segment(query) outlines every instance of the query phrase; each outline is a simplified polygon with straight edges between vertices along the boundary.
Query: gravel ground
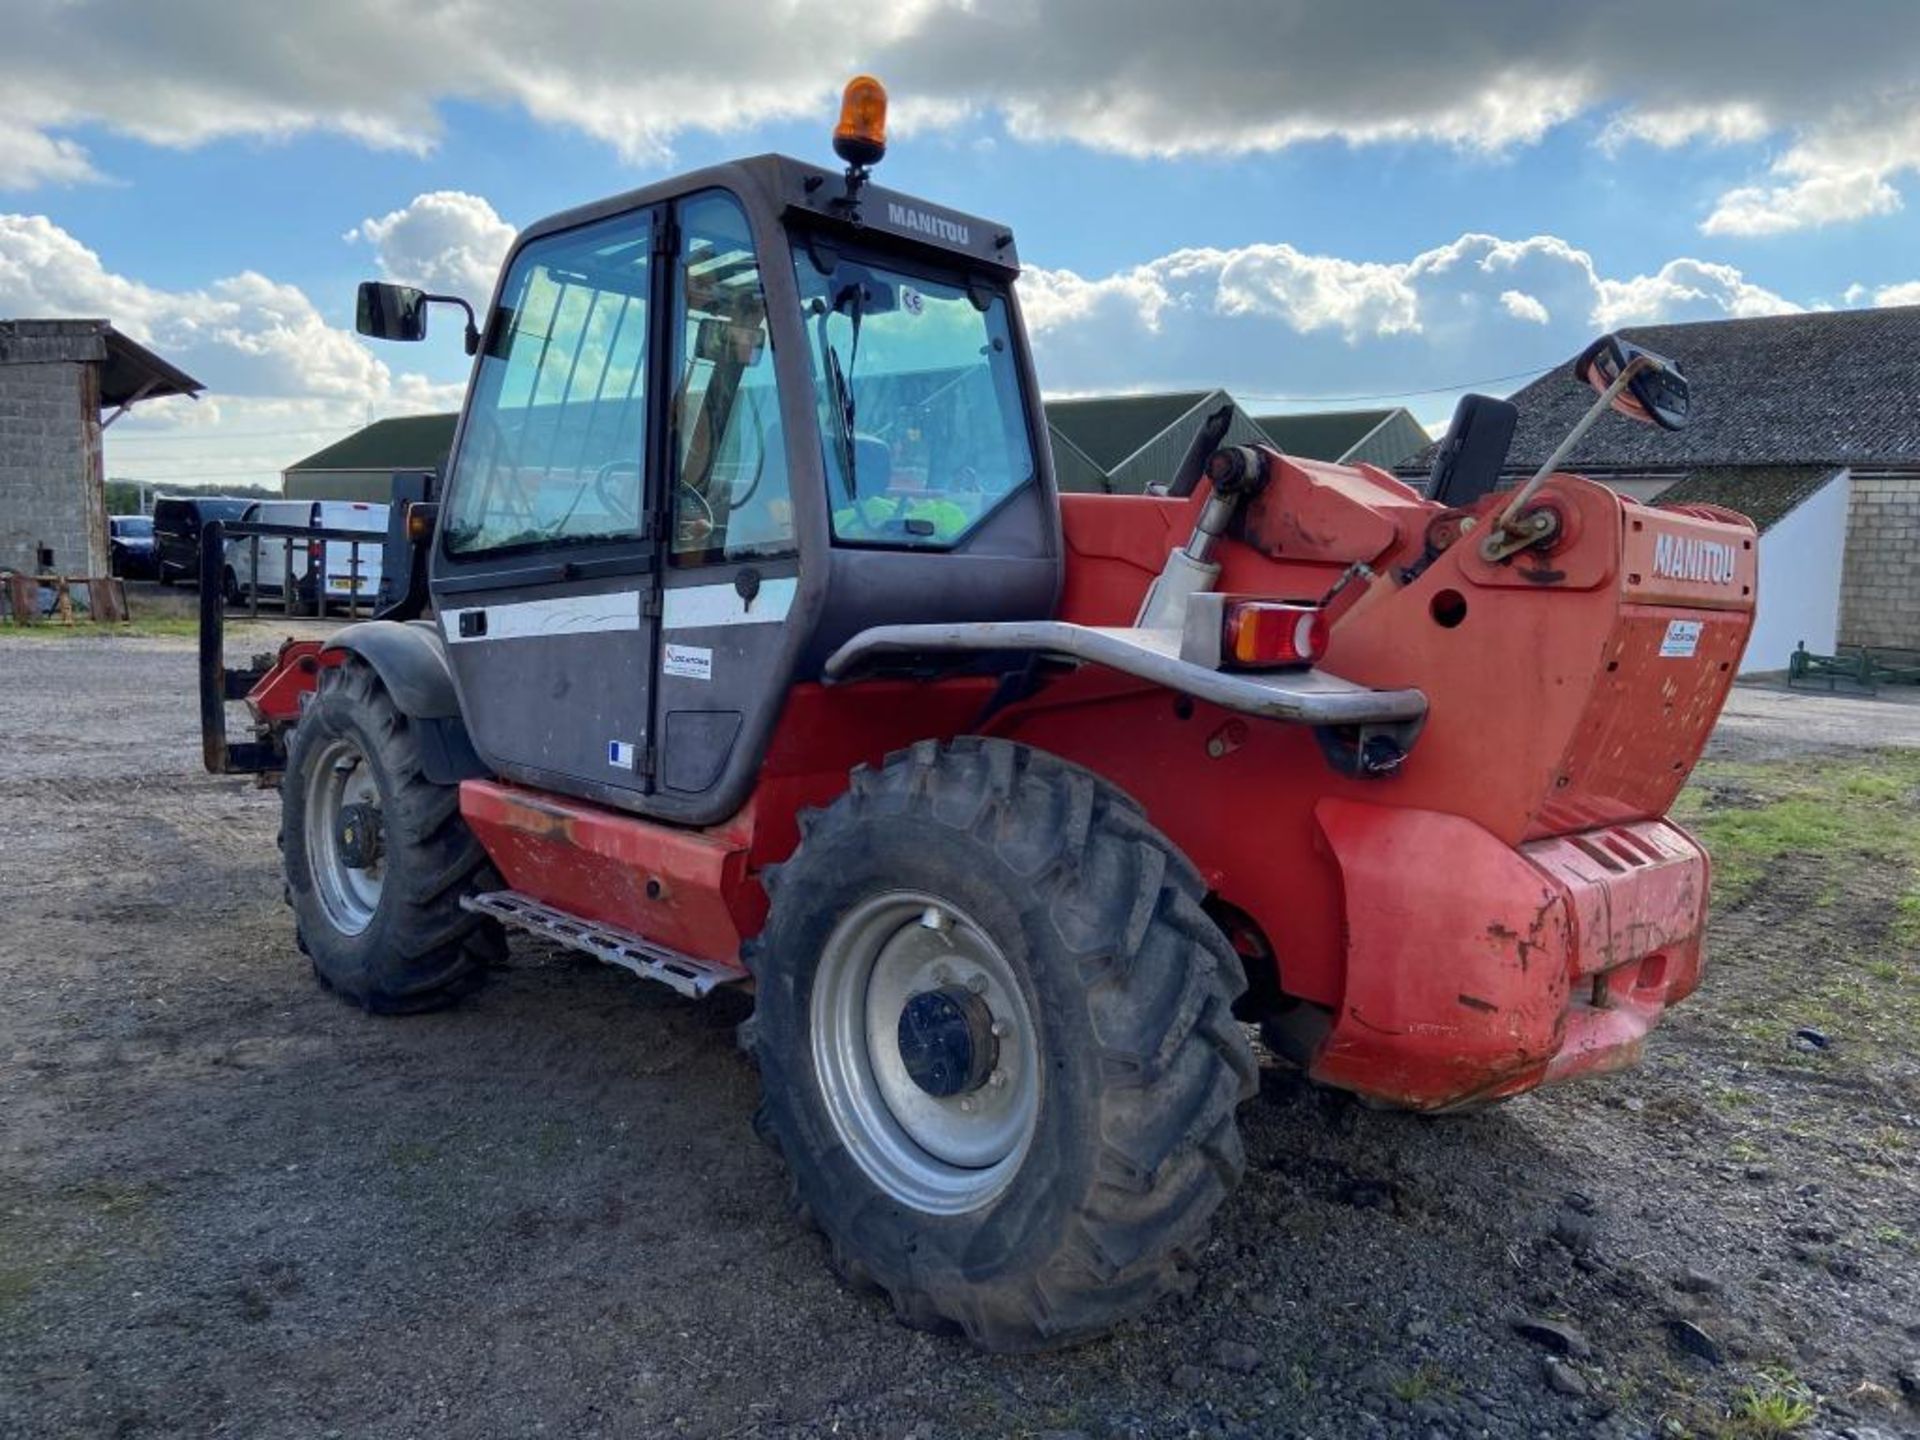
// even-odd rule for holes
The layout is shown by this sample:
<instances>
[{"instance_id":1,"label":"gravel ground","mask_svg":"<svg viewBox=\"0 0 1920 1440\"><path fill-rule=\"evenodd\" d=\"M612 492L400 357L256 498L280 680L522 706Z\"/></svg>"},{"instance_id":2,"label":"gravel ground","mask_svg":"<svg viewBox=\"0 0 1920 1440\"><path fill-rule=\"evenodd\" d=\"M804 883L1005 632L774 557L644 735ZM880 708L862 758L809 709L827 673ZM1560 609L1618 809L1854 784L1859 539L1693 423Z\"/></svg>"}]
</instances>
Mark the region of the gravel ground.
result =
<instances>
[{"instance_id":1,"label":"gravel ground","mask_svg":"<svg viewBox=\"0 0 1920 1440\"><path fill-rule=\"evenodd\" d=\"M911 1332L829 1277L818 1239L787 1216L782 1177L748 1126L757 1082L732 1043L735 1003L701 1005L522 941L492 987L455 1013L396 1022L368 1019L321 994L295 953L275 871L276 797L198 772L191 649L173 640L0 639L0 1436L992 1436L1763 1436L1777 1400L1804 1434L1866 1437L1920 1432L1920 1039L1920 976L1894 936L1895 878L1886 866L1795 856L1714 920L1714 970L1634 1072L1452 1120L1373 1113L1273 1068L1244 1116L1251 1170L1219 1219L1192 1292L1103 1341L1063 1355L1005 1359ZM1716 749L1737 769L1920 740L1920 706L1742 690ZM1874 985L1871 1005L1820 1009L1825 1050L1786 1039L1807 996ZM1731 782L1706 803L1747 804ZM1790 1414L1804 1386L1816 1413Z\"/></svg>"}]
</instances>

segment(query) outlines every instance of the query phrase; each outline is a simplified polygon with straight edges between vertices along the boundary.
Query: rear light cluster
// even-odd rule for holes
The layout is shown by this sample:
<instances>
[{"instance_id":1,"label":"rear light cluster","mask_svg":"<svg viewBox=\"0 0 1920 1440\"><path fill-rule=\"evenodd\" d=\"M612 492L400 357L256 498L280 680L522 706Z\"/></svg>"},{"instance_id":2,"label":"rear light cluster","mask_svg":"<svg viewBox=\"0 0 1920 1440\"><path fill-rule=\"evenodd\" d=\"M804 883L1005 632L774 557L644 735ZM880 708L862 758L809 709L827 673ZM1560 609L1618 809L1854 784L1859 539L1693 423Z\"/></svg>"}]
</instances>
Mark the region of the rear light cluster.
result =
<instances>
[{"instance_id":1,"label":"rear light cluster","mask_svg":"<svg viewBox=\"0 0 1920 1440\"><path fill-rule=\"evenodd\" d=\"M1325 610L1316 605L1260 600L1229 601L1223 612L1222 659L1227 668L1254 669L1313 666L1325 651L1330 630Z\"/></svg>"}]
</instances>

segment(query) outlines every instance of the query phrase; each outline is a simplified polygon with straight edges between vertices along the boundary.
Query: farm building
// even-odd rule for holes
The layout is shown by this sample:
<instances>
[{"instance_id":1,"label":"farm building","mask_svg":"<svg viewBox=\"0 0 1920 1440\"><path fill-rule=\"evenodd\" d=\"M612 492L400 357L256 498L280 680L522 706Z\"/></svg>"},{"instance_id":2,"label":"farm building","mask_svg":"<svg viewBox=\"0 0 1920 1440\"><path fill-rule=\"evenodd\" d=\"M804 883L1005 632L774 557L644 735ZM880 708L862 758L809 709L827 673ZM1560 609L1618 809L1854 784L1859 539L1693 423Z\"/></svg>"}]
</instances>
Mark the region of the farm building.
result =
<instances>
[{"instance_id":1,"label":"farm building","mask_svg":"<svg viewBox=\"0 0 1920 1440\"><path fill-rule=\"evenodd\" d=\"M0 569L72 575L107 575L109 559L103 468L103 431L136 402L171 395L197 395L202 384L100 319L0 320Z\"/></svg>"},{"instance_id":2,"label":"farm building","mask_svg":"<svg viewBox=\"0 0 1920 1440\"><path fill-rule=\"evenodd\" d=\"M1426 445L1431 437L1405 409L1323 412L1251 417L1226 391L1218 389L1054 400L1044 404L1060 490L1135 494L1172 477L1201 423L1225 404L1234 408L1225 443L1269 443L1286 454L1308 459L1393 466Z\"/></svg>"},{"instance_id":3,"label":"farm building","mask_svg":"<svg viewBox=\"0 0 1920 1440\"><path fill-rule=\"evenodd\" d=\"M436 413L379 420L292 464L282 474L287 498L386 502L390 499L392 478L397 473L444 470L458 416L454 413Z\"/></svg>"},{"instance_id":4,"label":"farm building","mask_svg":"<svg viewBox=\"0 0 1920 1440\"><path fill-rule=\"evenodd\" d=\"M1431 437L1410 412L1403 408L1258 415L1254 420L1281 452L1297 457L1350 464L1367 463L1387 468L1396 466L1429 444Z\"/></svg>"},{"instance_id":5,"label":"farm building","mask_svg":"<svg viewBox=\"0 0 1920 1440\"><path fill-rule=\"evenodd\" d=\"M1750 515L1761 530L1759 612L1743 669L1751 673L1784 669L1798 642L1821 654L1843 645L1920 649L1920 307L1893 307L1633 328L1624 337L1679 363L1690 383L1693 419L1685 430L1667 433L1608 413L1579 443L1563 466L1609 484L1638 500L1717 504ZM1572 360L1511 396L1521 413L1504 478L1514 484L1543 462L1595 398L1572 374ZM1432 450L1402 466L1403 477L1425 474Z\"/></svg>"},{"instance_id":6,"label":"farm building","mask_svg":"<svg viewBox=\"0 0 1920 1440\"><path fill-rule=\"evenodd\" d=\"M1225 403L1235 409L1227 434L1227 443L1258 443L1265 438L1253 421L1221 390L1207 390L1050 400L1044 404L1059 489L1069 492L1143 493L1147 485L1171 478L1203 421Z\"/></svg>"}]
</instances>

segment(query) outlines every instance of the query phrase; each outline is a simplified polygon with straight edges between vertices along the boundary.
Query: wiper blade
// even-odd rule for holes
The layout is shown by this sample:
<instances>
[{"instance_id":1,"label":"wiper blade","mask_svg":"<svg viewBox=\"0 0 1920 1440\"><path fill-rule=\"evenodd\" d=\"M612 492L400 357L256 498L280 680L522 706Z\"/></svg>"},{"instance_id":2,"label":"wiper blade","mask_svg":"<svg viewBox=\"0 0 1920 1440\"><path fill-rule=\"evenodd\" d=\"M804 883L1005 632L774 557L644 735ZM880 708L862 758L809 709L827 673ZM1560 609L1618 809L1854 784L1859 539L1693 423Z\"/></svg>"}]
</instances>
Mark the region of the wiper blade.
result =
<instances>
[{"instance_id":1,"label":"wiper blade","mask_svg":"<svg viewBox=\"0 0 1920 1440\"><path fill-rule=\"evenodd\" d=\"M853 282L836 293L831 306L819 316L818 343L823 354L837 421L837 441L841 453L843 487L849 500L858 500L856 426L856 403L851 384L851 373L856 365L865 298L864 287ZM844 370L828 334L828 326L832 315L844 309L851 319L849 359Z\"/></svg>"},{"instance_id":2,"label":"wiper blade","mask_svg":"<svg viewBox=\"0 0 1920 1440\"><path fill-rule=\"evenodd\" d=\"M841 454L843 487L849 500L858 500L858 489L856 471L857 448L855 440L856 403L835 351L829 345L827 349L828 374L838 421L836 439Z\"/></svg>"}]
</instances>

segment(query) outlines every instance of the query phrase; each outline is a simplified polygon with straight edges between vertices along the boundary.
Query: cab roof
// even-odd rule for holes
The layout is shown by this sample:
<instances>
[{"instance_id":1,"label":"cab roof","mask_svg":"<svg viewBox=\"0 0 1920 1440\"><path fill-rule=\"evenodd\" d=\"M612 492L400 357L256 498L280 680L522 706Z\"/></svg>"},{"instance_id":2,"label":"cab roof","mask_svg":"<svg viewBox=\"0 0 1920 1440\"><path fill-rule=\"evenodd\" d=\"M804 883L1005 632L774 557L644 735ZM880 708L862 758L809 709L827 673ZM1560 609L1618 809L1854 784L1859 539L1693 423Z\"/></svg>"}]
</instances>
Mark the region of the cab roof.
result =
<instances>
[{"instance_id":1,"label":"cab roof","mask_svg":"<svg viewBox=\"0 0 1920 1440\"><path fill-rule=\"evenodd\" d=\"M780 218L797 220L848 234L868 232L951 258L958 257L1010 277L1020 269L1011 227L867 181L850 197L847 177L839 171L778 154L764 154L698 170L551 215L527 227L519 241L587 223L710 188L729 188L749 201L771 206Z\"/></svg>"}]
</instances>

